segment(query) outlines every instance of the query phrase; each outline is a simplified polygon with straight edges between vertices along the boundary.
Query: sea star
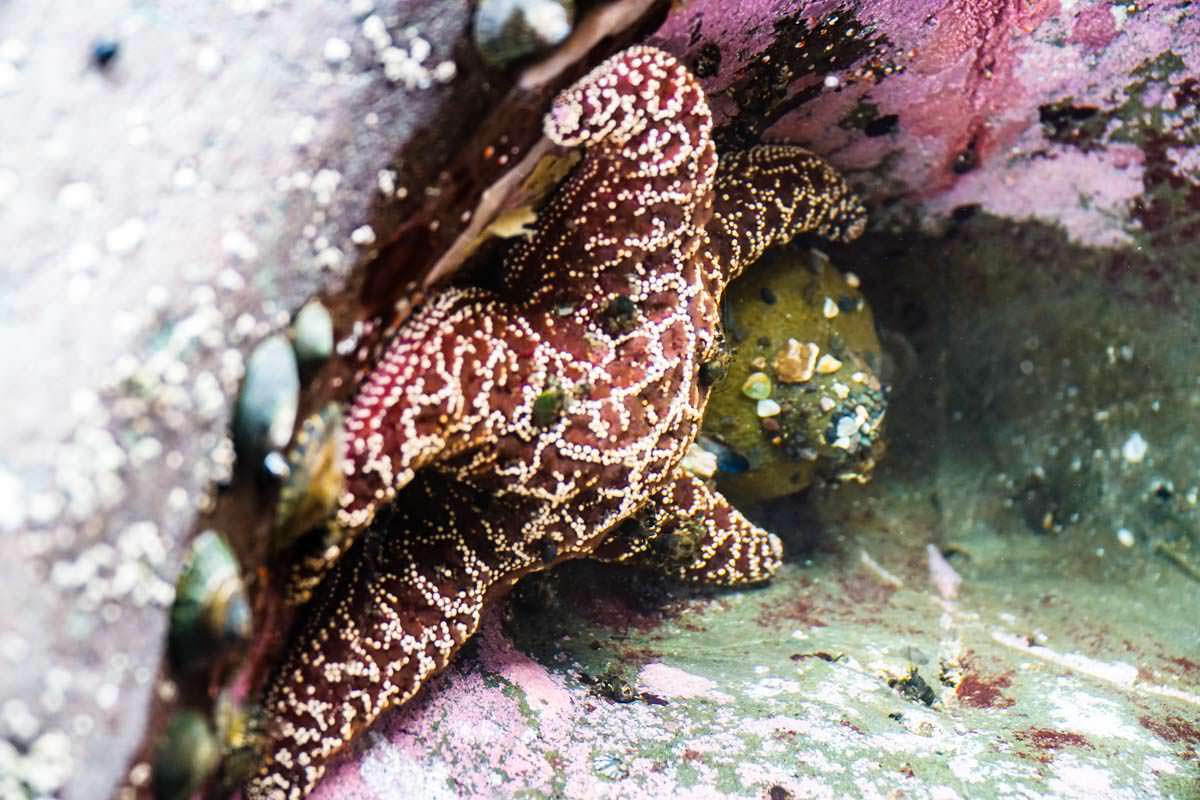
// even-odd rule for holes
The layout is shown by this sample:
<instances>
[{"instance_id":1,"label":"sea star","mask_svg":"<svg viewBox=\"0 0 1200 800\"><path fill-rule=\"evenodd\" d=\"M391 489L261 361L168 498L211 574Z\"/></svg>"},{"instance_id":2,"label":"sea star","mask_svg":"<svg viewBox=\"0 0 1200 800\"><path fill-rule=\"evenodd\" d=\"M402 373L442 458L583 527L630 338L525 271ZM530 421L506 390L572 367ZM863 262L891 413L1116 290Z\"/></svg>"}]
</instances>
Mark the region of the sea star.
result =
<instances>
[{"instance_id":1,"label":"sea star","mask_svg":"<svg viewBox=\"0 0 1200 800\"><path fill-rule=\"evenodd\" d=\"M409 701L477 629L483 609L526 575L579 556L655 566L685 580L730 585L767 580L780 564L781 544L678 465L697 434L708 393L701 367L718 354L721 335L718 302L727 283L771 245L810 230L832 239L853 239L864 227L864 211L835 170L797 146L764 146L722 157L718 168L707 101L697 81L669 53L637 46L611 58L557 98L545 121L545 134L558 145L584 148L584 158L542 211L532 236L508 254L502 289L446 288L406 322L358 393L346 420L347 484L337 519L346 529L367 531L335 564L310 601L299 640L267 689L263 764L248 786L249 798L301 798L316 784L328 760L387 709ZM680 539L687 547L655 547L655 543Z\"/></svg>"}]
</instances>

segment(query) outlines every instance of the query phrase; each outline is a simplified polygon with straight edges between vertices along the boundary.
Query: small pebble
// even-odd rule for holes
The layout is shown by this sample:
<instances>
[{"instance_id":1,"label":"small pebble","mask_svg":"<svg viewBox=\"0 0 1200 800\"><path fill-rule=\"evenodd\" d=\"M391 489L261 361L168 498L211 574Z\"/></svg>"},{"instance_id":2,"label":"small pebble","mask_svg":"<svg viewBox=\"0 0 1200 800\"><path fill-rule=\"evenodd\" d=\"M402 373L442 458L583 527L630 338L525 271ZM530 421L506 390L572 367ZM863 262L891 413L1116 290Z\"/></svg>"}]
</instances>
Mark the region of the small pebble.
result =
<instances>
[{"instance_id":1,"label":"small pebble","mask_svg":"<svg viewBox=\"0 0 1200 800\"><path fill-rule=\"evenodd\" d=\"M772 388L770 379L765 373L759 372L754 372L747 378L742 387L742 391L745 396L753 400L762 400L766 399L770 396Z\"/></svg>"},{"instance_id":2,"label":"small pebble","mask_svg":"<svg viewBox=\"0 0 1200 800\"><path fill-rule=\"evenodd\" d=\"M288 463L284 455L278 451L272 451L266 455L263 461L263 469L269 475L278 480L285 480L290 474Z\"/></svg>"},{"instance_id":3,"label":"small pebble","mask_svg":"<svg viewBox=\"0 0 1200 800\"><path fill-rule=\"evenodd\" d=\"M681 462L682 469L703 479L711 478L718 472L718 458L716 454L705 449L696 443L692 443Z\"/></svg>"},{"instance_id":4,"label":"small pebble","mask_svg":"<svg viewBox=\"0 0 1200 800\"><path fill-rule=\"evenodd\" d=\"M105 238L107 250L114 255L120 256L129 255L139 247L145 234L146 226L142 220L137 218L131 218L109 231Z\"/></svg>"},{"instance_id":5,"label":"small pebble","mask_svg":"<svg viewBox=\"0 0 1200 800\"><path fill-rule=\"evenodd\" d=\"M844 363L829 353L821 355L815 366L815 371L820 374L831 374L840 370Z\"/></svg>"},{"instance_id":6,"label":"small pebble","mask_svg":"<svg viewBox=\"0 0 1200 800\"><path fill-rule=\"evenodd\" d=\"M781 406L776 401L769 399L763 399L758 401L756 407L756 413L759 418L767 418L776 416L781 413Z\"/></svg>"},{"instance_id":7,"label":"small pebble","mask_svg":"<svg viewBox=\"0 0 1200 800\"><path fill-rule=\"evenodd\" d=\"M113 39L103 38L95 41L92 46L91 51L91 60L96 67L103 70L109 67L119 54L120 50L119 42Z\"/></svg>"},{"instance_id":8,"label":"small pebble","mask_svg":"<svg viewBox=\"0 0 1200 800\"><path fill-rule=\"evenodd\" d=\"M201 74L208 76L215 75L221 68L223 59L220 53L215 47L205 45L201 47L197 52L195 58L196 67Z\"/></svg>"},{"instance_id":9,"label":"small pebble","mask_svg":"<svg viewBox=\"0 0 1200 800\"><path fill-rule=\"evenodd\" d=\"M315 117L309 116L303 116L297 123L291 133L291 143L299 147L302 147L310 144L316 131L317 125L317 121Z\"/></svg>"},{"instance_id":10,"label":"small pebble","mask_svg":"<svg viewBox=\"0 0 1200 800\"><path fill-rule=\"evenodd\" d=\"M73 182L64 185L58 192L57 199L58 204L67 210L74 211L84 210L96 204L96 194L91 184L84 182Z\"/></svg>"},{"instance_id":11,"label":"small pebble","mask_svg":"<svg viewBox=\"0 0 1200 800\"><path fill-rule=\"evenodd\" d=\"M1133 547L1135 543L1135 535L1128 529L1122 527L1115 532L1119 543L1123 546L1127 548Z\"/></svg>"},{"instance_id":12,"label":"small pebble","mask_svg":"<svg viewBox=\"0 0 1200 800\"><path fill-rule=\"evenodd\" d=\"M718 472L730 474L741 474L747 471L750 466L749 462L746 458L723 443L706 436L702 436L697 439L697 444L706 451L713 453L717 457Z\"/></svg>"},{"instance_id":13,"label":"small pebble","mask_svg":"<svg viewBox=\"0 0 1200 800\"><path fill-rule=\"evenodd\" d=\"M1148 443L1139 432L1134 431L1128 438L1122 447L1122 455L1125 461L1132 464L1140 464L1144 459L1148 449Z\"/></svg>"},{"instance_id":14,"label":"small pebble","mask_svg":"<svg viewBox=\"0 0 1200 800\"><path fill-rule=\"evenodd\" d=\"M833 319L838 315L839 311L838 304L831 298L826 297L824 300L822 310L823 316L827 319Z\"/></svg>"},{"instance_id":15,"label":"small pebble","mask_svg":"<svg viewBox=\"0 0 1200 800\"><path fill-rule=\"evenodd\" d=\"M847 438L857 433L861 424L856 416L847 415L840 418L836 424L835 431L837 438Z\"/></svg>"},{"instance_id":16,"label":"small pebble","mask_svg":"<svg viewBox=\"0 0 1200 800\"><path fill-rule=\"evenodd\" d=\"M949 600L956 599L962 579L945 558L937 547L932 544L927 544L928 569L931 581L943 599Z\"/></svg>"},{"instance_id":17,"label":"small pebble","mask_svg":"<svg viewBox=\"0 0 1200 800\"><path fill-rule=\"evenodd\" d=\"M259 249L253 240L243 231L236 229L231 229L223 233L220 241L222 250L243 263L250 263L258 257Z\"/></svg>"},{"instance_id":18,"label":"small pebble","mask_svg":"<svg viewBox=\"0 0 1200 800\"><path fill-rule=\"evenodd\" d=\"M419 36L414 36L409 41L409 57L418 63L422 63L432 53L432 47L427 40Z\"/></svg>"},{"instance_id":19,"label":"small pebble","mask_svg":"<svg viewBox=\"0 0 1200 800\"><path fill-rule=\"evenodd\" d=\"M778 380L784 383L801 383L806 382L812 378L815 371L820 348L814 343L802 343L793 338L787 340L785 347L776 353L772 364Z\"/></svg>"},{"instance_id":20,"label":"small pebble","mask_svg":"<svg viewBox=\"0 0 1200 800\"><path fill-rule=\"evenodd\" d=\"M457 66L455 62L447 60L437 64L431 72L433 79L439 83L448 83L456 77L457 73Z\"/></svg>"},{"instance_id":21,"label":"small pebble","mask_svg":"<svg viewBox=\"0 0 1200 800\"><path fill-rule=\"evenodd\" d=\"M370 225L362 225L351 232L351 241L355 244L361 246L368 246L375 243L376 239L376 235L373 229Z\"/></svg>"},{"instance_id":22,"label":"small pebble","mask_svg":"<svg viewBox=\"0 0 1200 800\"><path fill-rule=\"evenodd\" d=\"M376 51L384 51L392 45L392 39L386 25L380 16L373 13L363 19L361 26L362 35L372 44Z\"/></svg>"},{"instance_id":23,"label":"small pebble","mask_svg":"<svg viewBox=\"0 0 1200 800\"><path fill-rule=\"evenodd\" d=\"M152 767L148 762L142 761L134 765L130 770L128 774L128 780L131 785L139 788L148 785L152 775Z\"/></svg>"},{"instance_id":24,"label":"small pebble","mask_svg":"<svg viewBox=\"0 0 1200 800\"><path fill-rule=\"evenodd\" d=\"M397 185L396 183L397 175L396 171L389 169L378 170L377 177L377 186L380 193L389 198L396 196L397 190Z\"/></svg>"},{"instance_id":25,"label":"small pebble","mask_svg":"<svg viewBox=\"0 0 1200 800\"><path fill-rule=\"evenodd\" d=\"M846 272L844 278L846 283L849 287L857 289L861 286L861 281L858 275L852 272Z\"/></svg>"},{"instance_id":26,"label":"small pebble","mask_svg":"<svg viewBox=\"0 0 1200 800\"><path fill-rule=\"evenodd\" d=\"M0 41L0 61L17 66L21 66L28 56L28 47L23 41L13 38L7 38Z\"/></svg>"}]
</instances>

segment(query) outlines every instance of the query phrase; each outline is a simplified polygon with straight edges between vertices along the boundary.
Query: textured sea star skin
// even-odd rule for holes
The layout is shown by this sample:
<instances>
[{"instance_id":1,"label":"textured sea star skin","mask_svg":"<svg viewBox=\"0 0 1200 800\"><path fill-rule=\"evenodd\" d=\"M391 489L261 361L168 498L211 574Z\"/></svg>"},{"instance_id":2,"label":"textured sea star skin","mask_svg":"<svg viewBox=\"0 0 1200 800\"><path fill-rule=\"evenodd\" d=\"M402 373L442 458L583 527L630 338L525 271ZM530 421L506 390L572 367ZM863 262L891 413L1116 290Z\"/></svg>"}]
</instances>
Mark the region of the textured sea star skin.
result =
<instances>
[{"instance_id":1,"label":"textured sea star skin","mask_svg":"<svg viewBox=\"0 0 1200 800\"><path fill-rule=\"evenodd\" d=\"M657 567L685 580L731 585L764 581L780 566L779 539L752 524L704 483L680 470L679 462L697 434L707 396L699 368L719 351L719 299L727 283L768 246L809 230L837 240L856 237L866 221L861 207L832 167L797 147L765 146L716 160L708 105L699 84L670 54L639 46L616 55L557 98L546 120L546 135L559 145L584 147L584 158L540 215L532 237L509 253L503 290L445 289L407 321L361 389L347 417L347 483L337 521L350 531L366 530L326 576L308 606L301 636L267 689L263 766L247 787L249 798L302 798L319 780L329 759L388 708L408 701L475 631L483 608L508 590L523 576L581 556ZM667 556L653 544L678 535L689 544Z\"/></svg>"}]
</instances>

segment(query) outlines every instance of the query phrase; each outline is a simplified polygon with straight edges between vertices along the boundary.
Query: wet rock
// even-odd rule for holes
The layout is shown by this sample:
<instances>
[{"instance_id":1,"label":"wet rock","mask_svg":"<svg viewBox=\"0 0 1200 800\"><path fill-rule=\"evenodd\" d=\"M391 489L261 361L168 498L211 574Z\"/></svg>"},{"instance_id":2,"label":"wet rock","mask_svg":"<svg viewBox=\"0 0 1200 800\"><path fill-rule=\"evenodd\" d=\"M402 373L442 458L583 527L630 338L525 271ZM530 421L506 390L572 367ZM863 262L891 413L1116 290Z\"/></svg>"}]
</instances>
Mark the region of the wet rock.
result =
<instances>
[{"instance_id":1,"label":"wet rock","mask_svg":"<svg viewBox=\"0 0 1200 800\"><path fill-rule=\"evenodd\" d=\"M231 3L222 14L199 14L182 6L75 8L19 0L5 4L0 56L3 156L0 160L0 241L10 255L0 295L0 386L10 399L0 431L0 533L8 547L0 577L0 707L28 710L28 736L0 730L0 795L36 774L36 796L71 798L123 797L143 788L137 758L152 758L158 668L166 649L172 588L203 512L232 474L231 417L252 346L313 296L344 298L355 249L352 231L368 221L383 241L411 216L400 197L454 154L467 133L449 128L401 171L391 171L416 132L436 128L451 89L435 81L428 90L397 90L369 49L363 3L326 0L290 6L255 1ZM437 1L406 4L399 21L381 4L399 51L419 38L432 73L466 45L472 5ZM494 91L475 70L454 79L455 112L483 116ZM237 536L258 535L270 507L242 505ZM335 36L350 44L356 56L331 69L323 48ZM93 45L109 37L121 48L103 72ZM70 174L48 167L48 141L70 155ZM15 766L4 759L10 744L20 755Z\"/></svg>"}]
</instances>

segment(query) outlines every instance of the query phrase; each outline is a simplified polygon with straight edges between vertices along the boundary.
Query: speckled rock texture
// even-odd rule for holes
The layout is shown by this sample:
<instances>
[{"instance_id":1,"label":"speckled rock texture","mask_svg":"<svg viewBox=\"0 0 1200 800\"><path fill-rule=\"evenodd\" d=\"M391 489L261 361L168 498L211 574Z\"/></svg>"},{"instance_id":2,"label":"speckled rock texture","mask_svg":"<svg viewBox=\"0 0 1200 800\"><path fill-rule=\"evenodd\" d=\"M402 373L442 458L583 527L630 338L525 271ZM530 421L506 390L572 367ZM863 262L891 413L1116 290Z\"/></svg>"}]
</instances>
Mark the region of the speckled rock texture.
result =
<instances>
[{"instance_id":1,"label":"speckled rock texture","mask_svg":"<svg viewBox=\"0 0 1200 800\"><path fill-rule=\"evenodd\" d=\"M248 349L269 332L281 330L309 295L343 277L372 251L377 233L368 225L403 187L392 159L403 143L456 91L454 49L464 36L467 10L462 4L230 1L150 4L103 0L86 6L8 3L0 11L0 242L6 256L0 275L0 389L7 398L0 433L0 527L8 554L0 563L0 770L40 796L105 797L120 780L141 734L164 640L166 613L185 538L196 515L233 466L228 420ZM93 42L114 39L120 51L103 69L92 61Z\"/></svg>"},{"instance_id":2,"label":"speckled rock texture","mask_svg":"<svg viewBox=\"0 0 1200 800\"><path fill-rule=\"evenodd\" d=\"M895 363L888 457L872 483L759 512L792 553L777 583L759 592L694 596L652 579L575 570L532 587L486 623L481 641L416 703L389 717L318 786L315 797L890 797L1186 797L1196 794L1200 702L1198 460L1194 444L1197 233L1200 229L1200 16L1192 3L695 0L673 5L650 41L683 58L701 76L716 115L719 147L742 146L761 138L798 142L829 158L865 192L876 231L835 261L860 275ZM512 77L486 72L470 48L466 3L244 0L152 4L102 0L79 7L17 0L0 9L0 384L6 400L0 447L0 796L100 797L147 779L136 758L151 698L175 691L158 677L171 591L186 541L234 467L229 418L247 353L319 291L329 296L340 341L371 311L390 306L455 239L479 195L510 158L464 131L495 110ZM546 96L507 110L527 145ZM615 670L637 701L615 705L599 690ZM120 46L102 66L100 39Z\"/></svg>"}]
</instances>

